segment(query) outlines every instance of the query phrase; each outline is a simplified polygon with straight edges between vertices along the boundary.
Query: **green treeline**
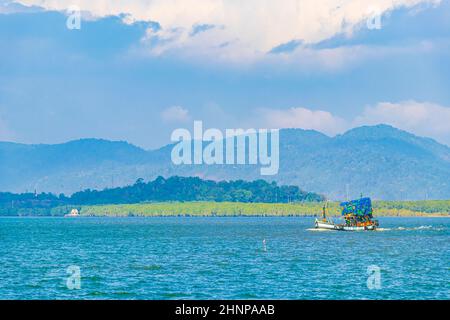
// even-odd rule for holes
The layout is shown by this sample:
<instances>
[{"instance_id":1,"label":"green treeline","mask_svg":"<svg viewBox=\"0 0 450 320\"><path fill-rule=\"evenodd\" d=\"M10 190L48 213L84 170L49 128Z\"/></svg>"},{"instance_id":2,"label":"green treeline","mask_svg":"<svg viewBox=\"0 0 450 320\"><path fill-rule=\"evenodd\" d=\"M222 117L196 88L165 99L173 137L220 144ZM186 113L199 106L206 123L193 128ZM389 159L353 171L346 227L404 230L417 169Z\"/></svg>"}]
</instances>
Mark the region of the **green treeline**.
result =
<instances>
[{"instance_id":1,"label":"green treeline","mask_svg":"<svg viewBox=\"0 0 450 320\"><path fill-rule=\"evenodd\" d=\"M324 197L320 195L303 191L296 186L278 186L275 182L269 183L263 180L258 180L249 182L241 180L233 181L222 181L218 182L210 180L203 180L197 177L181 177L176 176L166 179L159 177L151 182L145 183L140 178L134 185L121 188L110 189L106 189L102 191L88 190L73 194L70 202L82 205L87 204L127 204L138 203L148 201L158 202L173 201L210 201L219 202L266 203L285 203L303 201L323 201Z\"/></svg>"},{"instance_id":2,"label":"green treeline","mask_svg":"<svg viewBox=\"0 0 450 320\"><path fill-rule=\"evenodd\" d=\"M324 200L323 196L313 193L302 191L296 186L279 186L274 182L270 183L263 180L258 180L249 182L241 180L216 182L209 180L203 180L197 177L181 177L175 176L167 179L159 177L153 181L146 183L140 178L134 185L129 186L102 190L87 190L75 193L71 197L67 197L63 194L57 196L50 193L35 194L31 193L18 194L8 193L0 193L0 215L57 215L63 207L72 206L123 204L130 204L146 202L166 202L170 201L187 202L198 201L221 202L260 203L320 202Z\"/></svg>"},{"instance_id":3,"label":"green treeline","mask_svg":"<svg viewBox=\"0 0 450 320\"><path fill-rule=\"evenodd\" d=\"M6 193L0 193L0 216L63 216L76 207L83 216L241 216L312 216L321 214L325 198L319 194L305 192L294 186L279 186L275 183L269 183L263 180L248 182L240 180L215 182L194 177L175 177L166 179L159 177L153 181L146 183L140 178L134 185L120 188L106 189L101 191L93 190L87 190L73 194L71 197L46 193L37 194L31 193L20 194ZM374 216L450 216L450 200L431 200L429 201L373 201ZM338 202L329 202L329 215L340 216L341 208Z\"/></svg>"},{"instance_id":4,"label":"green treeline","mask_svg":"<svg viewBox=\"0 0 450 320\"><path fill-rule=\"evenodd\" d=\"M133 216L246 216L319 216L322 211L323 203L311 202L285 203L247 203L225 202L166 202L162 203L149 203L114 205L84 206L79 208L82 216L112 216L116 217ZM434 201L400 202L376 201L374 204L374 215L379 217L384 216L450 216L450 201ZM338 216L342 213L338 202L330 202L328 210L330 216ZM424 207L429 211L421 211Z\"/></svg>"},{"instance_id":5,"label":"green treeline","mask_svg":"<svg viewBox=\"0 0 450 320\"><path fill-rule=\"evenodd\" d=\"M54 209L68 204L69 199L63 195L57 196L50 193L43 193L39 194L29 193L18 194L8 193L0 193L0 216L26 216L30 215L35 216L46 216L51 215L51 211Z\"/></svg>"},{"instance_id":6,"label":"green treeline","mask_svg":"<svg viewBox=\"0 0 450 320\"><path fill-rule=\"evenodd\" d=\"M212 202L160 202L128 204L94 205L66 205L49 208L22 208L11 211L11 209L0 209L0 215L21 216L62 216L68 213L74 208L78 209L83 216L195 216L318 216L322 213L323 202L269 203ZM374 217L389 216L443 216L450 217L450 200L440 201L373 201ZM330 216L340 216L341 208L337 202L330 202L328 210Z\"/></svg>"}]
</instances>

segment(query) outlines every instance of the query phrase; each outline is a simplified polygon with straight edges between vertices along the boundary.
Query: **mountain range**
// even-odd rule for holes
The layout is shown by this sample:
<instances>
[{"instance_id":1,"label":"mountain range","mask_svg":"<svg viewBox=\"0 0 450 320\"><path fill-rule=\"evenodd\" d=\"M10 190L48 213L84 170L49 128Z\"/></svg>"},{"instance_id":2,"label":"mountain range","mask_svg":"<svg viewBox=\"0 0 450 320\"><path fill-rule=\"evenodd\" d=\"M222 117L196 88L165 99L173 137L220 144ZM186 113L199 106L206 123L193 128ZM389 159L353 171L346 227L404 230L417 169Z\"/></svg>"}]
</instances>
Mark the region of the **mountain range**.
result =
<instances>
[{"instance_id":1,"label":"mountain range","mask_svg":"<svg viewBox=\"0 0 450 320\"><path fill-rule=\"evenodd\" d=\"M297 185L303 190L324 194L331 199L341 199L358 197L362 194L376 199L393 200L450 199L450 148L429 138L420 137L387 125L378 125L355 128L341 135L330 137L316 131L297 129L280 129L280 167L279 174L274 176L260 176L260 166L244 165L188 165L176 166L172 164L170 156L172 146L168 145L156 150L148 151L126 142L95 139L85 139L54 145L30 145L7 142L0 142L0 191L19 192L48 192L69 194L86 189L100 189L132 184L138 179L151 180L159 176L197 176L204 179L219 180L249 180L264 179L282 184Z\"/></svg>"}]
</instances>

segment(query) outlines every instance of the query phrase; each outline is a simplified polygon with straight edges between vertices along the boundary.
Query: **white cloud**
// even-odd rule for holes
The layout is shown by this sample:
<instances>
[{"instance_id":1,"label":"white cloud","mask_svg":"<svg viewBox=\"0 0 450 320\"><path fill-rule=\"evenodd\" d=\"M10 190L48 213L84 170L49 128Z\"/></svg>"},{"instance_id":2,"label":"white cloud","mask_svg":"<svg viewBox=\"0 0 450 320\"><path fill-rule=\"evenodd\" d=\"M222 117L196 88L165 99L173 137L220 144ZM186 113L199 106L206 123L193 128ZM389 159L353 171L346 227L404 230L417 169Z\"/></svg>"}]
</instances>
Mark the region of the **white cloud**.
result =
<instances>
[{"instance_id":1,"label":"white cloud","mask_svg":"<svg viewBox=\"0 0 450 320\"><path fill-rule=\"evenodd\" d=\"M298 108L291 108L286 110L266 109L262 109L261 111L263 115L265 125L272 128L298 128L310 130L316 130L330 135L334 135L345 130L347 126L346 122L342 118L335 116L329 112L320 110L312 110L300 107Z\"/></svg>"},{"instance_id":2,"label":"white cloud","mask_svg":"<svg viewBox=\"0 0 450 320\"><path fill-rule=\"evenodd\" d=\"M160 54L173 50L189 55L207 54L229 59L254 59L263 55L275 47L293 40L301 40L306 44L316 43L342 33L351 34L355 28L366 25L365 21L373 15L369 8L376 8L382 14L398 8L413 8L420 4L439 4L442 0L283 0L282 4L277 0L131 0L127 1L91 0L19 0L22 4L42 6L47 9L64 11L71 5L75 5L97 17L103 17L111 15L127 14L124 23L131 23L135 21L156 21L162 26L160 30L149 30L143 41L156 38L164 41L151 41L152 45L147 48L152 54ZM193 26L203 24L218 26L192 36Z\"/></svg>"},{"instance_id":3,"label":"white cloud","mask_svg":"<svg viewBox=\"0 0 450 320\"><path fill-rule=\"evenodd\" d=\"M344 119L327 111L315 110L304 108L276 109L261 109L259 119L257 123L270 128L296 128L316 130L332 136L346 131L352 128L367 125L387 124L423 137L429 137L446 144L450 146L450 108L428 102L405 101L397 103L382 102L375 105L366 107L361 114L351 119Z\"/></svg>"},{"instance_id":4,"label":"white cloud","mask_svg":"<svg viewBox=\"0 0 450 320\"><path fill-rule=\"evenodd\" d=\"M358 116L353 123L354 127L365 124L369 125L384 124L389 124L393 126L422 136L426 136L434 138L439 141L450 144L450 108L428 102L406 101L397 103L383 102L373 106L366 107L362 115Z\"/></svg>"},{"instance_id":5,"label":"white cloud","mask_svg":"<svg viewBox=\"0 0 450 320\"><path fill-rule=\"evenodd\" d=\"M13 0L0 0L0 14L8 14L26 12L36 12L40 11L38 8L34 7L29 7L16 3L13 2Z\"/></svg>"},{"instance_id":6,"label":"white cloud","mask_svg":"<svg viewBox=\"0 0 450 320\"><path fill-rule=\"evenodd\" d=\"M172 106L162 111L161 114L162 119L167 122L177 122L175 123L185 122L189 121L191 118L189 114L188 110L180 106Z\"/></svg>"}]
</instances>

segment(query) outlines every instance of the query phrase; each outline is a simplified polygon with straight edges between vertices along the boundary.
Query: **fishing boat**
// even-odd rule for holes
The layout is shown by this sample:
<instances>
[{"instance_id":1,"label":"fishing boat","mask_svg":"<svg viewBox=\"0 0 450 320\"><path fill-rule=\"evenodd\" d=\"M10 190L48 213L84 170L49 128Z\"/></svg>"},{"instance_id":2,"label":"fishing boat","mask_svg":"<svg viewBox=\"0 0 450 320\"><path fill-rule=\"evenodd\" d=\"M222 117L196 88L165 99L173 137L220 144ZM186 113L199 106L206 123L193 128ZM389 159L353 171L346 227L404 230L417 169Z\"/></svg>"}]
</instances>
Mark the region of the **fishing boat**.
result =
<instances>
[{"instance_id":1,"label":"fishing boat","mask_svg":"<svg viewBox=\"0 0 450 320\"><path fill-rule=\"evenodd\" d=\"M323 207L322 218L315 220L315 229L323 229L343 231L374 231L379 225L378 221L373 219L373 212L372 203L370 198L361 198L361 199L344 202L339 205L342 207L342 218L344 219L344 223L335 223L328 215L328 203Z\"/></svg>"}]
</instances>

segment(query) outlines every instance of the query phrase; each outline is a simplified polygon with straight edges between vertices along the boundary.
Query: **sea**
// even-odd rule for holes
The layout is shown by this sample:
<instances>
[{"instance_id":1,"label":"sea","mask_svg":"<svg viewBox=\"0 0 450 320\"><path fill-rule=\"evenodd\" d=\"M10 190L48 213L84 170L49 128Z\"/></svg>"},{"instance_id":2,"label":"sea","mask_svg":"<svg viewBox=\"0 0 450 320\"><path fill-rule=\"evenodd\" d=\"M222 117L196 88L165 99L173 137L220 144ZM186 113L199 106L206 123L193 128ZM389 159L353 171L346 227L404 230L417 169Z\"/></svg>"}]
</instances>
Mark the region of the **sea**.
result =
<instances>
[{"instance_id":1,"label":"sea","mask_svg":"<svg viewBox=\"0 0 450 320\"><path fill-rule=\"evenodd\" d=\"M141 299L150 300L159 299L319 299L370 299L450 299L450 218L380 218L380 230L372 232L317 231L313 228L314 218L300 217L139 217L113 218L1 217L0 222L0 299Z\"/></svg>"}]
</instances>

